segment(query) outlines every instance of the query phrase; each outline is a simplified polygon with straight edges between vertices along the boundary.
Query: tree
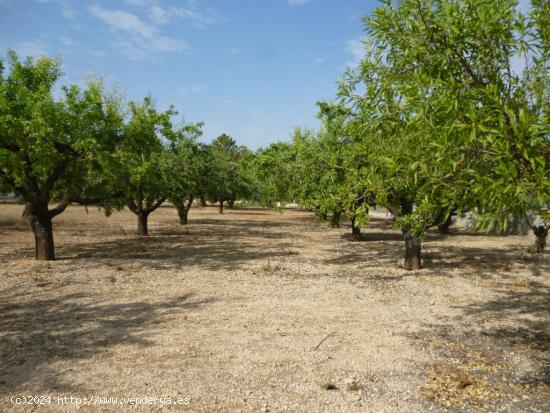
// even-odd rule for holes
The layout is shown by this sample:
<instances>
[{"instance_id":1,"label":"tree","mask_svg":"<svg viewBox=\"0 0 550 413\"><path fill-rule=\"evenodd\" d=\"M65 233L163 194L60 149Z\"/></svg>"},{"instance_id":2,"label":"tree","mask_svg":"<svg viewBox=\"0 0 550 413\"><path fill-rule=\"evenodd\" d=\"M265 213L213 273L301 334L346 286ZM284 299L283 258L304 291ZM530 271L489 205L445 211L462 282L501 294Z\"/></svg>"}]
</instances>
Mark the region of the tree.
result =
<instances>
[{"instance_id":1,"label":"tree","mask_svg":"<svg viewBox=\"0 0 550 413\"><path fill-rule=\"evenodd\" d=\"M225 201L231 206L241 197L246 197L250 192L251 181L247 171L244 170L241 161L247 149L237 146L236 141L226 134L222 134L211 142L212 154L212 161L211 180L208 191L208 199L219 204L219 212L223 213Z\"/></svg>"},{"instance_id":2,"label":"tree","mask_svg":"<svg viewBox=\"0 0 550 413\"><path fill-rule=\"evenodd\" d=\"M9 73L4 77L4 65L0 62L0 186L23 197L25 204L25 216L33 229L35 241L35 255L38 260L55 260L52 219L63 212L71 201L88 196L87 189L93 188L98 193L100 186L88 179L93 177L98 184L98 168L112 151L119 138L121 121L119 99L114 95L107 95L103 92L101 83L93 82L84 90L76 86L62 87L62 97L56 101L53 92L54 86L61 76L60 62L48 58L19 60L14 52L8 52ZM51 209L49 203L57 200L61 201Z\"/></svg>"},{"instance_id":3,"label":"tree","mask_svg":"<svg viewBox=\"0 0 550 413\"><path fill-rule=\"evenodd\" d=\"M212 162L211 151L207 145L197 142L198 137L202 136L202 123L184 125L176 132L170 143L169 150L164 158L165 163L163 167L167 190L168 198L177 209L180 223L184 225L188 223L188 214L195 198L200 196L207 186L211 173Z\"/></svg>"},{"instance_id":4,"label":"tree","mask_svg":"<svg viewBox=\"0 0 550 413\"><path fill-rule=\"evenodd\" d=\"M361 147L357 145L358 139L353 133L357 131L352 115L352 111L341 103L318 102L319 111L318 116L322 123L323 129L318 133L317 138L320 146L319 150L321 155L322 177L319 181L322 185L322 190L319 197L320 208L325 211L332 211L332 226L338 226L341 213L345 213L351 223L352 235L355 239L360 239L361 229L369 210L369 205L374 207L374 199L362 181L357 179L359 170L365 167L366 154L361 152ZM361 134L359 134L359 143L361 140Z\"/></svg>"},{"instance_id":5,"label":"tree","mask_svg":"<svg viewBox=\"0 0 550 413\"><path fill-rule=\"evenodd\" d=\"M295 161L295 153L294 148L290 143L282 142L277 142L270 145L266 148L260 148L256 153L249 168L253 171L253 179L257 188L255 200L261 204L270 208L273 208L280 204L294 201L292 187L293 189L293 168Z\"/></svg>"},{"instance_id":6,"label":"tree","mask_svg":"<svg viewBox=\"0 0 550 413\"><path fill-rule=\"evenodd\" d=\"M315 131L308 129L296 128L292 137L293 157L294 161L291 168L292 184L291 189L294 199L305 208L313 210L320 219L326 219L328 215L328 211L320 205L320 186L323 174L323 167L319 161L320 153L320 149Z\"/></svg>"},{"instance_id":7,"label":"tree","mask_svg":"<svg viewBox=\"0 0 550 413\"><path fill-rule=\"evenodd\" d=\"M358 180L372 195L371 202L385 207L390 210L396 219L396 225L402 229L405 247L404 268L408 270L421 269L421 243L425 232L429 226L433 224L433 216L429 213L436 210L436 205L426 205L426 195L431 189L429 185L429 172L424 165L430 163L430 158L425 149L429 136L418 132L414 127L410 115L395 100L395 96L386 90L387 98L383 105L385 109L381 111L364 105L361 109L366 113L360 115L367 126L357 123L356 127L361 128L356 133L365 137L362 150L366 160L363 166L357 175ZM364 209L367 203L363 207L363 222L369 221Z\"/></svg>"},{"instance_id":8,"label":"tree","mask_svg":"<svg viewBox=\"0 0 550 413\"><path fill-rule=\"evenodd\" d=\"M406 245L405 269L420 268L420 243L429 227L444 222L454 209L476 211L488 231L496 221L500 230L506 229L509 213L523 214L530 209L544 215L550 193L549 183L548 96L548 1L534 1L528 17L517 11L515 1L388 0L365 20L370 41L357 71L348 74L339 95L355 106L357 119L361 119L371 163L364 174L377 194L377 199L387 204L398 216L397 225L403 229ZM524 68L513 67L519 57L525 57ZM409 251L415 252L416 259L408 263ZM359 83L366 93L357 93Z\"/></svg>"},{"instance_id":9,"label":"tree","mask_svg":"<svg viewBox=\"0 0 550 413\"><path fill-rule=\"evenodd\" d=\"M129 102L129 120L124 126L123 140L117 151L117 159L120 166L120 174L119 181L124 190L124 198L127 206L138 218L137 234L144 236L148 236L148 216L163 204L167 197L167 184L163 172L164 158L169 155L164 143L161 139L162 136L167 140L174 137L172 128L171 117L176 113L171 106L166 112L157 112L151 97L147 97L141 102Z\"/></svg>"}]
</instances>

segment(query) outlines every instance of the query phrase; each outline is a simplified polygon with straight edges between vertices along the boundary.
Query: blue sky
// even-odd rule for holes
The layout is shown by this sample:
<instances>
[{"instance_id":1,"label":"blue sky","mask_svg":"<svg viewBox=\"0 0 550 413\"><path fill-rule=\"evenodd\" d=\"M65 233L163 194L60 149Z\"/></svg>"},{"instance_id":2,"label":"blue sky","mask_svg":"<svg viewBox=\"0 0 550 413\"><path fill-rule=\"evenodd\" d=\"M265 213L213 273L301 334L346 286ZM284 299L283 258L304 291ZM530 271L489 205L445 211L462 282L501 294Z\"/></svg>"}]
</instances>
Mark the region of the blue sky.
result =
<instances>
[{"instance_id":1,"label":"blue sky","mask_svg":"<svg viewBox=\"0 0 550 413\"><path fill-rule=\"evenodd\" d=\"M346 65L355 63L361 53L361 39L364 35L361 17L370 12L378 3L373 0L144 0L107 1L90 0L0 0L0 49L4 56L7 49L13 49L21 55L61 56L65 75L61 83L81 83L90 76L101 76L122 91L128 99L141 98L150 92L162 110L172 103L187 122L206 122L204 140L208 141L224 132L253 149L278 140L287 140L294 126L318 127L315 104L319 99L331 99L336 91L336 82Z\"/></svg>"}]
</instances>

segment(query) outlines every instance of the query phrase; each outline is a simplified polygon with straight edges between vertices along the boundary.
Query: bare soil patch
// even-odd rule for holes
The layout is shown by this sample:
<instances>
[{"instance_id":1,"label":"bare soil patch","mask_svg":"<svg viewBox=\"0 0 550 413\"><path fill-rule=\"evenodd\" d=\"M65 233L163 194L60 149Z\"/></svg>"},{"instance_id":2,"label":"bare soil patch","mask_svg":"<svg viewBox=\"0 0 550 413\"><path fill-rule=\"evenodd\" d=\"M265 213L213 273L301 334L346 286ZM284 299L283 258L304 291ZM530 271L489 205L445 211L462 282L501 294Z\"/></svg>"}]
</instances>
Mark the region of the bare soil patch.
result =
<instances>
[{"instance_id":1,"label":"bare soil patch","mask_svg":"<svg viewBox=\"0 0 550 413\"><path fill-rule=\"evenodd\" d=\"M191 397L189 406L164 406L171 411L405 412L550 411L550 256L535 256L529 251L534 237L491 237L461 232L448 236L430 234L424 246L425 269L411 273L401 269L402 237L383 216L374 218L360 241L352 241L349 228L332 229L316 222L311 214L299 211L231 210L220 216L215 208L192 209L188 226L179 226L175 209L164 206L150 216L150 238L136 236L136 216L124 210L107 218L95 208L72 207L53 221L58 261L34 262L32 233L21 220L21 205L0 205L0 411L12 410L12 395L71 395L81 397ZM160 406L80 406L80 411L156 411ZM19 406L17 411L74 411L75 405Z\"/></svg>"}]
</instances>

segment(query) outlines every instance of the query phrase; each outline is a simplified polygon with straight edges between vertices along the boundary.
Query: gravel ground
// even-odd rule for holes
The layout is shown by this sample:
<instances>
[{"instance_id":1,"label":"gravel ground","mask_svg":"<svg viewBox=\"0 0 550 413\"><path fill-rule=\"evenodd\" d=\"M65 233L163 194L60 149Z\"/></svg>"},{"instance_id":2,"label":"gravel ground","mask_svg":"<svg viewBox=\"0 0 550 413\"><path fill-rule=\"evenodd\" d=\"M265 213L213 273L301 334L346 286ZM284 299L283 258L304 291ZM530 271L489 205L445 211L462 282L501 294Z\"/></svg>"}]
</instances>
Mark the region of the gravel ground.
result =
<instances>
[{"instance_id":1,"label":"gravel ground","mask_svg":"<svg viewBox=\"0 0 550 413\"><path fill-rule=\"evenodd\" d=\"M310 213L297 211L231 210L220 216L215 208L192 209L188 226L179 226L175 209L164 206L150 216L150 237L135 236L136 217L126 210L107 218L95 208L71 207L54 221L58 261L33 262L33 235L21 220L21 205L0 205L0 412L14 408L12 396L43 396L13 410L22 411L153 411L234 412L421 412L430 411L473 412L550 412L550 255L536 256L529 251L533 237L487 237L458 230L451 236L430 235L423 245L425 270L411 272L400 270L402 247L400 235L382 213L375 216L360 241L352 241L349 227L333 229L316 222ZM157 397L144 406L144 397Z\"/></svg>"}]
</instances>

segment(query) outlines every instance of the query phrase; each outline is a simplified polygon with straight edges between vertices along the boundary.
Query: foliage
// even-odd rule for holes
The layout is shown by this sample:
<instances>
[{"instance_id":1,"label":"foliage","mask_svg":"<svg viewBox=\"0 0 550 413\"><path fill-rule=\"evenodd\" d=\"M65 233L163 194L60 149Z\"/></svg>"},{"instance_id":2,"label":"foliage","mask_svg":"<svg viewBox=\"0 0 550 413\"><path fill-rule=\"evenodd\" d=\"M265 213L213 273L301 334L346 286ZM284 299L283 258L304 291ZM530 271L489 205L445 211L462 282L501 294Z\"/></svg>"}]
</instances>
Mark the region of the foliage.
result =
<instances>
[{"instance_id":1,"label":"foliage","mask_svg":"<svg viewBox=\"0 0 550 413\"><path fill-rule=\"evenodd\" d=\"M40 259L51 259L55 258L51 219L63 212L70 202L86 200L89 196L101 194L104 201L110 198L107 192L113 188L109 186L108 171L109 159L120 137L121 116L119 98L114 94L105 94L101 82L92 82L83 90L75 85L61 88L60 99L54 99L54 86L61 76L60 62L45 58L35 60L28 58L22 63L14 52L8 52L9 73L4 76L4 65L0 66L0 190L13 192L23 197L26 205L25 214L35 232L36 248L36 257ZM49 203L56 200L62 201L55 208L49 209Z\"/></svg>"},{"instance_id":2,"label":"foliage","mask_svg":"<svg viewBox=\"0 0 550 413\"><path fill-rule=\"evenodd\" d=\"M117 147L116 158L119 167L118 184L122 188L124 200L131 211L146 220L146 216L155 210L166 200L168 187L163 170L165 163L164 158L168 155L165 143L166 139L174 139L171 117L176 114L175 110L171 107L164 112L157 111L151 97L147 97L141 102L129 102L129 118L123 129L123 138L121 144ZM142 235L147 235L146 221L138 223L145 225Z\"/></svg>"},{"instance_id":3,"label":"foliage","mask_svg":"<svg viewBox=\"0 0 550 413\"><path fill-rule=\"evenodd\" d=\"M548 43L541 34L547 28L548 2L534 2L529 18L517 11L515 1L466 1L404 0L396 2L387 1L365 20L370 40L357 72L348 72L340 90L340 96L356 108L361 130L368 137L365 141L370 162L365 175L379 202L391 207L404 199L416 206L409 217L398 220L400 227L411 229L419 241L440 210L459 206L462 210L476 208L481 215L499 219L500 228L505 228L508 213L542 209L547 204L550 193L548 174ZM517 66L519 57L525 57L523 70ZM355 93L360 83L366 89L364 94Z\"/></svg>"},{"instance_id":4,"label":"foliage","mask_svg":"<svg viewBox=\"0 0 550 413\"><path fill-rule=\"evenodd\" d=\"M238 199L245 199L252 196L254 189L251 175L249 171L244 168L245 163L243 163L249 155L247 148L243 146L239 147L234 139L224 133L212 141L211 146L212 163L207 196L211 201L221 203L228 201L231 205Z\"/></svg>"},{"instance_id":5,"label":"foliage","mask_svg":"<svg viewBox=\"0 0 550 413\"><path fill-rule=\"evenodd\" d=\"M295 162L294 158L295 154L293 146L289 143L283 142L277 142L270 145L266 148L260 148L252 158L248 169L252 171L256 189L256 193L255 200L268 207L272 208L276 207L279 203L291 202L294 200L292 191L293 183L293 178L292 168Z\"/></svg>"}]
</instances>

